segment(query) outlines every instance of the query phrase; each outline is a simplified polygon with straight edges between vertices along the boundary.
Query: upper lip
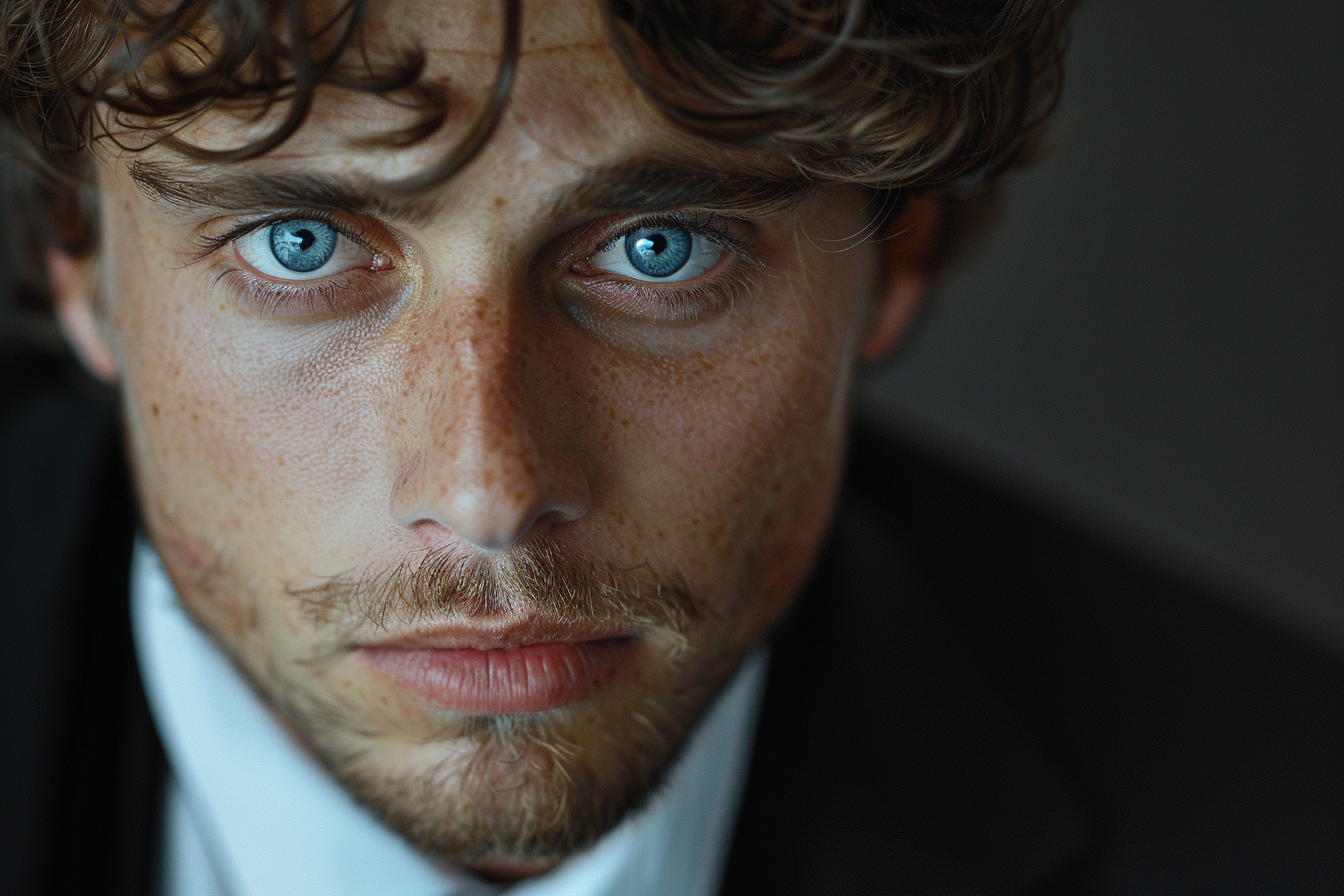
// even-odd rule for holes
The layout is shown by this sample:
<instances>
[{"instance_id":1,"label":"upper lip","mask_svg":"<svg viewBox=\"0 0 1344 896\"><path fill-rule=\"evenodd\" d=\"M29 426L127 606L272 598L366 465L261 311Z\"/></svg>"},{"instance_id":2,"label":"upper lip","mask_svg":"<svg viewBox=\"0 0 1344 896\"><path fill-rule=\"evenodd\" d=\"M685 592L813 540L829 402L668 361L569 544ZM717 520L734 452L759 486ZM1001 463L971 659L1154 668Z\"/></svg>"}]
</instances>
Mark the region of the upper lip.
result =
<instances>
[{"instance_id":1,"label":"upper lip","mask_svg":"<svg viewBox=\"0 0 1344 896\"><path fill-rule=\"evenodd\" d=\"M539 620L523 620L492 624L467 624L443 625L424 630L356 643L356 647L399 650L458 649L493 650L515 648L533 644L562 642L577 643L630 636L633 632L627 627L621 627L574 624L568 625Z\"/></svg>"}]
</instances>

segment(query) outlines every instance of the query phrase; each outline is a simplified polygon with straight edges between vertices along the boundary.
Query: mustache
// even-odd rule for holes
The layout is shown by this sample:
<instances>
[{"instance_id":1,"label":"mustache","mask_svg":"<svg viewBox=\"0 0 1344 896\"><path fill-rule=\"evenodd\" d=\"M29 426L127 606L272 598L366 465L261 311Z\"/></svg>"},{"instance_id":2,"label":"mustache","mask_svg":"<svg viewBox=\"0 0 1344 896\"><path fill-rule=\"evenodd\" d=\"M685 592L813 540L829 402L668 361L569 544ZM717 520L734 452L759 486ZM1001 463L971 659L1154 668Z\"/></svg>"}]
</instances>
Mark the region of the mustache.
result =
<instances>
[{"instance_id":1,"label":"mustache","mask_svg":"<svg viewBox=\"0 0 1344 896\"><path fill-rule=\"evenodd\" d=\"M382 632L445 621L517 616L555 624L639 630L661 629L683 637L705 608L679 574L658 573L648 562L629 567L566 552L547 540L536 540L491 555L451 546L414 553L396 565L331 576L315 586L285 588L299 602L305 618L315 626L338 629L342 640L367 629Z\"/></svg>"}]
</instances>

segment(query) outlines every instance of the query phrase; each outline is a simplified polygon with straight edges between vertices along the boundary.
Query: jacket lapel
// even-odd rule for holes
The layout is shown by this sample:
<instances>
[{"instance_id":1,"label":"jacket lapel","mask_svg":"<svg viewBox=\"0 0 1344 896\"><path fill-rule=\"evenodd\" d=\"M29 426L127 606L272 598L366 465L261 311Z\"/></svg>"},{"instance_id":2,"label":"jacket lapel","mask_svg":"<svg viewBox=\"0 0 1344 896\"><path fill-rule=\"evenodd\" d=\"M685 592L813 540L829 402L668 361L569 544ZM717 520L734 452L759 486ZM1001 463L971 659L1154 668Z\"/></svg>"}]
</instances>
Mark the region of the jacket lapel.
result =
<instances>
[{"instance_id":1,"label":"jacket lapel","mask_svg":"<svg viewBox=\"0 0 1344 896\"><path fill-rule=\"evenodd\" d=\"M72 370L67 360L32 351L0 357L3 373L13 373L0 403L0 465L7 480L0 503L0 526L6 527L0 573L6 589L4 614L7 654L25 668L7 681L21 686L6 696L7 723L13 726L6 748L20 764L19 798L6 812L24 826L6 846L6 892L53 894L140 894L152 892L157 884L158 828L166 764L147 707L134 654L129 621L129 562L135 520L111 394Z\"/></svg>"}]
</instances>

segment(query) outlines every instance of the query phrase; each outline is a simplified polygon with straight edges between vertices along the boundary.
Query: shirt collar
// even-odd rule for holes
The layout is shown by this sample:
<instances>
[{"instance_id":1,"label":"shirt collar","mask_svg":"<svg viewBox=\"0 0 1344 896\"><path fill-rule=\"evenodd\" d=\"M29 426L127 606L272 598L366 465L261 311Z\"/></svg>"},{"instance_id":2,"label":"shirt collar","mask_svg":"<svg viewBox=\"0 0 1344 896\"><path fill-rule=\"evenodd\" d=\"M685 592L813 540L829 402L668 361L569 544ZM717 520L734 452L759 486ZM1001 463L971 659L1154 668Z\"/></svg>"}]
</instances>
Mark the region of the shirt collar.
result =
<instances>
[{"instance_id":1,"label":"shirt collar","mask_svg":"<svg viewBox=\"0 0 1344 896\"><path fill-rule=\"evenodd\" d=\"M500 891L458 868L440 866L419 854L354 801L317 763L295 746L218 647L189 620L151 546L138 538L132 565L132 614L136 649L149 700L176 781L222 885L231 896L267 896L317 892L333 896L483 896ZM586 851L569 858L552 871L509 888L510 896L611 896L644 893L708 896L717 890L731 841L766 677L767 653L764 645L753 652L699 722L666 783L645 808L624 821Z\"/></svg>"}]
</instances>

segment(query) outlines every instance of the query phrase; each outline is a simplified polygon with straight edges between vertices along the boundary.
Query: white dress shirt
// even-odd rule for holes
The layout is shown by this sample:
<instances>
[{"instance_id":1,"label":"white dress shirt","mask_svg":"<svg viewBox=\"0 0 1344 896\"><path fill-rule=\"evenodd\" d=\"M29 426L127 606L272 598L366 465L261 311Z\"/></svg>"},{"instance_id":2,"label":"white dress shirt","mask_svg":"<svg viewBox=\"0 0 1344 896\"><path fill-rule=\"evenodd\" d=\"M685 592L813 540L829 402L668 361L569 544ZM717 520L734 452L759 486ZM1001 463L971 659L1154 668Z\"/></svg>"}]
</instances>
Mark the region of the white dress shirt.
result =
<instances>
[{"instance_id":1,"label":"white dress shirt","mask_svg":"<svg viewBox=\"0 0 1344 896\"><path fill-rule=\"evenodd\" d=\"M165 819L164 894L170 896L488 896L508 890L509 896L705 896L716 893L725 864L749 762L768 661L765 647L756 650L701 719L667 782L644 809L625 820L586 851L570 857L548 873L507 887L488 884L460 869L440 865L419 854L362 808L286 734L213 642L189 620L151 546L139 538L133 559L131 590L135 645L150 704L171 768Z\"/></svg>"}]
</instances>

